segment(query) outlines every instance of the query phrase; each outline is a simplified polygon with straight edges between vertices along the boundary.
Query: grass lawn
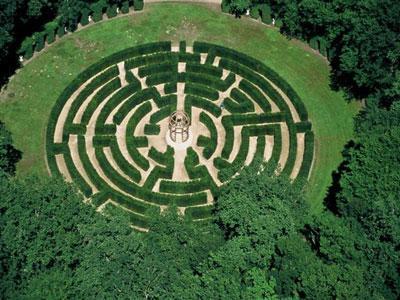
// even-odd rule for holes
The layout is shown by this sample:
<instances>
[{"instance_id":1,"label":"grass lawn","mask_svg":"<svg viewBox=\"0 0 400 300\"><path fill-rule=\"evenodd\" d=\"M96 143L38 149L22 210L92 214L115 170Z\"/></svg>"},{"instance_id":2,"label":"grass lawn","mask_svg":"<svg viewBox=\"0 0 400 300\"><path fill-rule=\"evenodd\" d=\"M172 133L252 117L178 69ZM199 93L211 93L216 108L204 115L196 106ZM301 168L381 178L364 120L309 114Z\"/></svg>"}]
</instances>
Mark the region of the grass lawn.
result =
<instances>
[{"instance_id":1,"label":"grass lawn","mask_svg":"<svg viewBox=\"0 0 400 300\"><path fill-rule=\"evenodd\" d=\"M50 111L58 96L76 75L101 58L128 47L148 42L162 40L186 40L189 45L195 40L202 40L230 47L250 55L262 61L285 78L299 94L307 107L316 137L316 157L313 171L307 191L307 197L314 211L322 210L322 200L331 181L331 173L340 164L343 145L352 137L353 127L353 117L357 111L357 105L353 103L348 104L340 94L329 90L329 69L324 59L311 51L306 45L294 40L288 40L276 30L248 18L236 19L220 12L216 6L197 4L158 3L148 4L142 12L101 22L64 37L43 51L32 60L13 77L8 86L0 95L0 117L12 133L16 147L23 151L23 159L18 165L18 176L33 172L43 175L47 174L45 162L45 130Z\"/></svg>"}]
</instances>

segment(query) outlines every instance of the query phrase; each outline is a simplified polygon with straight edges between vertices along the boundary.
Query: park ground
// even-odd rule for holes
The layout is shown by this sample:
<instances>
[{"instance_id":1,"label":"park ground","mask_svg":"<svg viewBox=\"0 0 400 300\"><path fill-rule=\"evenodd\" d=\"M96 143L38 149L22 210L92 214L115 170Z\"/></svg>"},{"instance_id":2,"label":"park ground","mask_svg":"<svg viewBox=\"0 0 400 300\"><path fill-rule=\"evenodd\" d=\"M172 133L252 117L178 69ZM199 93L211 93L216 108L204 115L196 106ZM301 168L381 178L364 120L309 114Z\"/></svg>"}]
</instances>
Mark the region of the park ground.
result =
<instances>
[{"instance_id":1,"label":"park ground","mask_svg":"<svg viewBox=\"0 0 400 300\"><path fill-rule=\"evenodd\" d=\"M64 88L82 71L100 59L122 49L144 43L163 40L170 40L176 43L180 40L186 40L189 46L194 40L205 41L233 48L260 60L285 78L301 97L309 113L316 139L315 159L311 176L306 195L313 211L322 211L324 198L332 180L332 173L342 161L341 151L346 143L353 136L353 118L358 109L357 103L345 101L342 93L332 91L329 84L329 67L327 61L302 42L288 39L279 33L277 28L270 27L249 18L236 19L232 16L221 13L219 6L214 4L179 3L147 3L143 11L93 24L60 39L37 55L13 76L8 85L0 94L0 118L12 133L16 147L23 151L23 160L18 164L17 175L22 176L33 172L41 176L48 174L45 161L45 134L47 121L53 105Z\"/></svg>"}]
</instances>

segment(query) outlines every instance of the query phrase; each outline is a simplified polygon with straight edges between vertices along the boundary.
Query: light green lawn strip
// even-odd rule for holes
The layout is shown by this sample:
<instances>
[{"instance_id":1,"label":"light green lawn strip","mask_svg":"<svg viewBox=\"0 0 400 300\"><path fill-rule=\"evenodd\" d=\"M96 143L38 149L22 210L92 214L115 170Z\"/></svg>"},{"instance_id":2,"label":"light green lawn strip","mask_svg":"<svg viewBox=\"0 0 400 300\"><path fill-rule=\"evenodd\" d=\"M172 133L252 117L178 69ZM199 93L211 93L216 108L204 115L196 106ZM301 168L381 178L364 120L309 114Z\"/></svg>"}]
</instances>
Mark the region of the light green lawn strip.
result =
<instances>
[{"instance_id":1,"label":"light green lawn strip","mask_svg":"<svg viewBox=\"0 0 400 300\"><path fill-rule=\"evenodd\" d=\"M319 211L322 207L322 200L331 181L331 174L341 161L341 152L345 143L352 137L353 123L352 119L357 110L356 104L347 104L340 93L332 92L329 87L329 70L325 62L321 57L309 52L309 48L296 41L289 41L278 32L250 19L244 18L239 20L203 5L164 3L147 5L143 12L102 22L65 37L54 44L24 67L11 81L6 91L0 95L0 120L4 121L13 134L16 146L23 151L23 159L18 166L18 176L33 171L41 175L47 174L44 156L44 141L46 124L50 111L58 96L76 75L101 58L128 47L152 41L165 40L178 41L184 39L189 44L195 40L202 40L230 47L259 59L283 76L299 94L307 107L316 137L317 155L307 194L313 211Z\"/></svg>"}]
</instances>

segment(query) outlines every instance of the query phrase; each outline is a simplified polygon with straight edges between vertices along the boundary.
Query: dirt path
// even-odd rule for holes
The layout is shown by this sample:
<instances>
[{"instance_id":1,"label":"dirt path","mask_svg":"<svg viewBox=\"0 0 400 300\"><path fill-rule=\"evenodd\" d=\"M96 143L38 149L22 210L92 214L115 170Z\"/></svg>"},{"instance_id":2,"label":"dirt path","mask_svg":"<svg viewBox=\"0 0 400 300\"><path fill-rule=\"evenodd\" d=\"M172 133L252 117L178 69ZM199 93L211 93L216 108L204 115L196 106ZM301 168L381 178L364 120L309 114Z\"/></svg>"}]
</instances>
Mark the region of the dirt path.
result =
<instances>
[{"instance_id":1,"label":"dirt path","mask_svg":"<svg viewBox=\"0 0 400 300\"><path fill-rule=\"evenodd\" d=\"M288 127L286 123L280 123L281 127L282 145L281 150L281 154L278 163L281 170L283 169L289 156L289 152L290 138L289 131Z\"/></svg>"}]
</instances>

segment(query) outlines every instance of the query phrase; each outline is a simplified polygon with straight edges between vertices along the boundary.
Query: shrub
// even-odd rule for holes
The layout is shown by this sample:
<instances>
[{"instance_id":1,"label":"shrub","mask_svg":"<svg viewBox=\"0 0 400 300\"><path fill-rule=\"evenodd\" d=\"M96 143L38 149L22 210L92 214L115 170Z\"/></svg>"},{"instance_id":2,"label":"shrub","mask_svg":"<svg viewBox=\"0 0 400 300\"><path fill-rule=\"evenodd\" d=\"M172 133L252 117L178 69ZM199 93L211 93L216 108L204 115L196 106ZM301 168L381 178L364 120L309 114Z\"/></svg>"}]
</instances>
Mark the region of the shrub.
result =
<instances>
[{"instance_id":1,"label":"shrub","mask_svg":"<svg viewBox=\"0 0 400 300\"><path fill-rule=\"evenodd\" d=\"M96 135L115 135L116 133L116 125L114 124L101 124L97 123L96 125L95 132Z\"/></svg>"},{"instance_id":2,"label":"shrub","mask_svg":"<svg viewBox=\"0 0 400 300\"><path fill-rule=\"evenodd\" d=\"M171 83L166 83L164 86L164 90L165 94L172 94L177 92L177 82L169 82Z\"/></svg>"},{"instance_id":3,"label":"shrub","mask_svg":"<svg viewBox=\"0 0 400 300\"><path fill-rule=\"evenodd\" d=\"M94 22L97 22L102 20L103 16L103 12L104 10L107 6L106 2L103 0L101 0L91 5L90 8L93 13L92 17Z\"/></svg>"},{"instance_id":4,"label":"shrub","mask_svg":"<svg viewBox=\"0 0 400 300\"><path fill-rule=\"evenodd\" d=\"M63 37L65 34L65 25L62 23L60 23L57 29L57 34L59 38Z\"/></svg>"},{"instance_id":5,"label":"shrub","mask_svg":"<svg viewBox=\"0 0 400 300\"><path fill-rule=\"evenodd\" d=\"M111 142L110 147L112 154L112 155L115 161L121 170L133 180L133 181L138 183L141 179L141 175L139 171L125 159L119 148L117 141L114 139L112 143Z\"/></svg>"},{"instance_id":6,"label":"shrub","mask_svg":"<svg viewBox=\"0 0 400 300\"><path fill-rule=\"evenodd\" d=\"M152 124L156 124L162 120L166 118L171 114L172 110L171 104L163 107L154 113L150 116L150 123Z\"/></svg>"},{"instance_id":7,"label":"shrub","mask_svg":"<svg viewBox=\"0 0 400 300\"><path fill-rule=\"evenodd\" d=\"M220 78L222 77L223 72L222 68L213 66L214 65L209 64L191 63L187 63L186 68L186 72L199 73L205 74L207 75L214 76Z\"/></svg>"},{"instance_id":8,"label":"shrub","mask_svg":"<svg viewBox=\"0 0 400 300\"><path fill-rule=\"evenodd\" d=\"M230 13L230 11L229 0L223 0L221 3L221 8L222 12L226 13Z\"/></svg>"},{"instance_id":9,"label":"shrub","mask_svg":"<svg viewBox=\"0 0 400 300\"><path fill-rule=\"evenodd\" d=\"M178 80L177 76L178 76L177 72L164 72L162 73L158 73L151 75L146 78L146 83L148 86L152 86L164 83L173 82L177 82Z\"/></svg>"},{"instance_id":10,"label":"shrub","mask_svg":"<svg viewBox=\"0 0 400 300\"><path fill-rule=\"evenodd\" d=\"M216 49L212 48L208 51L207 57L205 63L205 64L209 64L212 65L214 61L216 56L215 50Z\"/></svg>"},{"instance_id":11,"label":"shrub","mask_svg":"<svg viewBox=\"0 0 400 300\"><path fill-rule=\"evenodd\" d=\"M309 43L310 47L314 49L314 50L318 50L319 46L318 48L318 41L319 37L314 37L310 39Z\"/></svg>"},{"instance_id":12,"label":"shrub","mask_svg":"<svg viewBox=\"0 0 400 300\"><path fill-rule=\"evenodd\" d=\"M55 37L56 31L58 27L58 26L57 22L56 22L52 21L54 22L50 22L45 25L45 30L47 38L46 39L48 44L50 44L54 42L55 41Z\"/></svg>"},{"instance_id":13,"label":"shrub","mask_svg":"<svg viewBox=\"0 0 400 300\"><path fill-rule=\"evenodd\" d=\"M117 5L111 5L113 6L108 6L106 12L108 18L112 18L116 16L117 14Z\"/></svg>"},{"instance_id":14,"label":"shrub","mask_svg":"<svg viewBox=\"0 0 400 300\"><path fill-rule=\"evenodd\" d=\"M94 112L97 108L104 100L121 86L119 78L116 78L104 85L94 96L89 103L84 112L82 118L81 122L84 124L88 124Z\"/></svg>"},{"instance_id":15,"label":"shrub","mask_svg":"<svg viewBox=\"0 0 400 300\"><path fill-rule=\"evenodd\" d=\"M180 41L179 46L179 50L180 52L185 53L186 51L186 41Z\"/></svg>"},{"instance_id":16,"label":"shrub","mask_svg":"<svg viewBox=\"0 0 400 300\"><path fill-rule=\"evenodd\" d=\"M271 24L272 22L271 13L271 9L269 5L267 4L261 4L259 9L261 13L261 19L263 23L267 24Z\"/></svg>"},{"instance_id":17,"label":"shrub","mask_svg":"<svg viewBox=\"0 0 400 300\"><path fill-rule=\"evenodd\" d=\"M307 131L305 134L305 147L303 157L303 161L298 174L296 181L307 180L311 169L313 159L314 151L314 135L312 131Z\"/></svg>"},{"instance_id":18,"label":"shrub","mask_svg":"<svg viewBox=\"0 0 400 300\"><path fill-rule=\"evenodd\" d=\"M147 135L158 135L160 132L160 125L156 124L145 124L144 130L144 134Z\"/></svg>"},{"instance_id":19,"label":"shrub","mask_svg":"<svg viewBox=\"0 0 400 300\"><path fill-rule=\"evenodd\" d=\"M165 62L167 63L157 64L147 65L139 68L138 73L139 76L142 77L148 76L160 73L167 72L176 72L178 71L178 67L177 63L172 62Z\"/></svg>"},{"instance_id":20,"label":"shrub","mask_svg":"<svg viewBox=\"0 0 400 300\"><path fill-rule=\"evenodd\" d=\"M66 153L65 155L64 153L64 159L68 169L68 172L73 180L74 183L76 183L79 189L85 196L85 197L89 197L93 192L91 187L90 186L80 174L78 170L76 168L71 157L70 153Z\"/></svg>"},{"instance_id":21,"label":"shrub","mask_svg":"<svg viewBox=\"0 0 400 300\"><path fill-rule=\"evenodd\" d=\"M214 206L212 205L203 205L205 206L192 207L188 207L185 211L185 215L191 216L194 219L203 219L210 218L212 217L212 213L214 209Z\"/></svg>"},{"instance_id":22,"label":"shrub","mask_svg":"<svg viewBox=\"0 0 400 300\"><path fill-rule=\"evenodd\" d=\"M258 19L260 16L260 6L258 5L253 5L250 9L250 14L251 18Z\"/></svg>"},{"instance_id":23,"label":"shrub","mask_svg":"<svg viewBox=\"0 0 400 300\"><path fill-rule=\"evenodd\" d=\"M297 152L297 139L296 128L292 121L288 121L287 124L289 132L289 154L285 165L282 171L282 174L288 175L289 177L293 169L295 163Z\"/></svg>"},{"instance_id":24,"label":"shrub","mask_svg":"<svg viewBox=\"0 0 400 300\"><path fill-rule=\"evenodd\" d=\"M191 83L186 83L184 92L187 94L191 94L196 96L200 96L207 99L214 101L218 100L219 98L219 94L216 90L208 88L207 86Z\"/></svg>"},{"instance_id":25,"label":"shrub","mask_svg":"<svg viewBox=\"0 0 400 300\"><path fill-rule=\"evenodd\" d=\"M127 125L126 130L127 135L133 135L137 126L142 119L143 119L145 115L149 113L152 109L150 102L145 102L136 109L132 116L129 120ZM122 114L119 118L118 121L122 121L122 120L126 115L136 104L135 103L132 105L126 106ZM118 113L121 111L120 109Z\"/></svg>"},{"instance_id":26,"label":"shrub","mask_svg":"<svg viewBox=\"0 0 400 300\"><path fill-rule=\"evenodd\" d=\"M310 131L312 128L312 124L308 121L301 121L303 122L299 122L295 124L296 126L296 130L298 133Z\"/></svg>"},{"instance_id":27,"label":"shrub","mask_svg":"<svg viewBox=\"0 0 400 300\"><path fill-rule=\"evenodd\" d=\"M321 37L319 39L319 51L322 55L326 57L327 55L327 43L325 39L326 38Z\"/></svg>"},{"instance_id":28,"label":"shrub","mask_svg":"<svg viewBox=\"0 0 400 300\"><path fill-rule=\"evenodd\" d=\"M129 13L129 1L125 1L123 2L122 3L121 11L124 15L125 14Z\"/></svg>"},{"instance_id":29,"label":"shrub","mask_svg":"<svg viewBox=\"0 0 400 300\"><path fill-rule=\"evenodd\" d=\"M81 12L80 20L80 24L83 26L85 26L89 24L89 16L91 11L89 9L85 8L83 8Z\"/></svg>"},{"instance_id":30,"label":"shrub","mask_svg":"<svg viewBox=\"0 0 400 300\"><path fill-rule=\"evenodd\" d=\"M217 147L218 137L218 135L217 130L213 121L205 112L201 112L200 115L199 119L207 128L210 133L210 137L201 136L200 135L196 145L204 147L203 154L203 156L207 159L209 159L215 151Z\"/></svg>"},{"instance_id":31,"label":"shrub","mask_svg":"<svg viewBox=\"0 0 400 300\"><path fill-rule=\"evenodd\" d=\"M36 52L40 52L44 48L45 44L45 34L44 32L34 33L35 46L35 50Z\"/></svg>"},{"instance_id":32,"label":"shrub","mask_svg":"<svg viewBox=\"0 0 400 300\"><path fill-rule=\"evenodd\" d=\"M128 151L134 162L141 168L145 171L147 171L148 170L150 166L148 160L143 156L141 154L137 149L137 147L139 147L137 140L132 137L128 137L130 138L127 138L127 145Z\"/></svg>"},{"instance_id":33,"label":"shrub","mask_svg":"<svg viewBox=\"0 0 400 300\"><path fill-rule=\"evenodd\" d=\"M198 107L203 109L207 111L211 114L215 116L217 119L221 114L221 108L215 104L200 97L189 95L187 95L185 99L185 107L187 104L189 108L192 106Z\"/></svg>"},{"instance_id":34,"label":"shrub","mask_svg":"<svg viewBox=\"0 0 400 300\"><path fill-rule=\"evenodd\" d=\"M260 91L260 90L248 81L244 79L239 83L239 88L252 98L253 101L257 103L264 112L270 112L271 110L271 106L268 100Z\"/></svg>"},{"instance_id":35,"label":"shrub","mask_svg":"<svg viewBox=\"0 0 400 300\"><path fill-rule=\"evenodd\" d=\"M143 9L144 5L143 0L134 0L134 9L135 11L139 11Z\"/></svg>"},{"instance_id":36,"label":"shrub","mask_svg":"<svg viewBox=\"0 0 400 300\"><path fill-rule=\"evenodd\" d=\"M22 43L22 44L19 51L18 52L19 54L24 56L25 59L30 59L33 55L33 49L34 41L32 37L27 37Z\"/></svg>"}]
</instances>

